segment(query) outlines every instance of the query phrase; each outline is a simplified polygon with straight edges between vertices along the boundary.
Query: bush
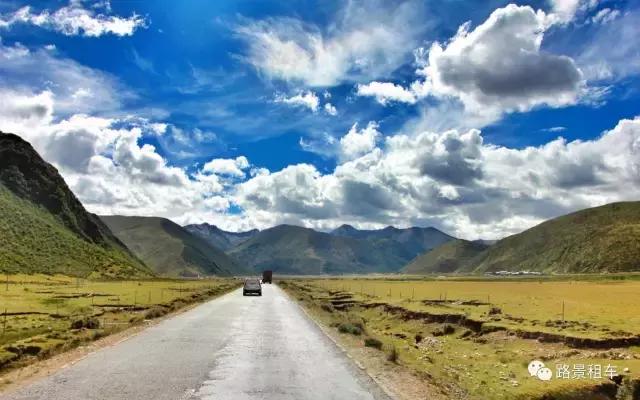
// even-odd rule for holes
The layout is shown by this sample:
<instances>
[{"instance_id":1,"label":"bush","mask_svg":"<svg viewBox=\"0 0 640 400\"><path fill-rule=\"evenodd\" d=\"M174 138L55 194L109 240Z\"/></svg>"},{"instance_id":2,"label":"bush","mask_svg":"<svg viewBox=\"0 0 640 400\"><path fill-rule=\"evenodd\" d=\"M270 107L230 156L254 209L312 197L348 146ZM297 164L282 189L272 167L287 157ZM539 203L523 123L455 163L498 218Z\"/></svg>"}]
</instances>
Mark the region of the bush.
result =
<instances>
[{"instance_id":1,"label":"bush","mask_svg":"<svg viewBox=\"0 0 640 400\"><path fill-rule=\"evenodd\" d=\"M379 350L382 348L383 344L380 340L373 338L366 338L364 341L364 345L367 347L371 347L375 348Z\"/></svg>"},{"instance_id":2,"label":"bush","mask_svg":"<svg viewBox=\"0 0 640 400\"><path fill-rule=\"evenodd\" d=\"M432 333L433 336L440 336L447 335L451 334L455 332L455 328L452 325L446 324L442 326L442 327L435 330Z\"/></svg>"},{"instance_id":3,"label":"bush","mask_svg":"<svg viewBox=\"0 0 640 400\"><path fill-rule=\"evenodd\" d=\"M73 321L71 325L71 329L80 329L84 328L89 329L98 329L100 326L100 321L96 318L90 317L86 317L88 318L84 318L77 320Z\"/></svg>"},{"instance_id":4,"label":"bush","mask_svg":"<svg viewBox=\"0 0 640 400\"><path fill-rule=\"evenodd\" d=\"M330 304L326 304L326 303L321 305L321 309L327 312L332 313L334 312L334 309L332 305Z\"/></svg>"},{"instance_id":5,"label":"bush","mask_svg":"<svg viewBox=\"0 0 640 400\"><path fill-rule=\"evenodd\" d=\"M361 325L357 324L345 323L341 323L338 327L339 332L344 333L348 333L359 336L363 333L363 330Z\"/></svg>"},{"instance_id":6,"label":"bush","mask_svg":"<svg viewBox=\"0 0 640 400\"><path fill-rule=\"evenodd\" d=\"M161 317L167 314L167 312L164 308L160 307L154 307L146 311L145 315L145 319L153 319Z\"/></svg>"},{"instance_id":7,"label":"bush","mask_svg":"<svg viewBox=\"0 0 640 400\"><path fill-rule=\"evenodd\" d=\"M488 315L495 315L502 314L502 310L498 307L491 307L488 312Z\"/></svg>"},{"instance_id":8,"label":"bush","mask_svg":"<svg viewBox=\"0 0 640 400\"><path fill-rule=\"evenodd\" d=\"M396 347L394 346L396 345L392 345L389 352L387 356L387 360L394 363L397 363L398 359L398 352Z\"/></svg>"}]
</instances>

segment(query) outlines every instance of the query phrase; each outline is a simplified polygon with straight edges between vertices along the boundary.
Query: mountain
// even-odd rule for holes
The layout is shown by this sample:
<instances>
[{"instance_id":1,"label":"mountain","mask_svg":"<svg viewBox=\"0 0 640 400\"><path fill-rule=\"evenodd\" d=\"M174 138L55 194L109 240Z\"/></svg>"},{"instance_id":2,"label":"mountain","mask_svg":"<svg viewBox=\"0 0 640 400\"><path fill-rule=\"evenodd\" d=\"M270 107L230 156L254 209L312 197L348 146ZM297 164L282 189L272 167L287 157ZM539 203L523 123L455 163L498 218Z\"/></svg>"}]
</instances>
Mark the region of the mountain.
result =
<instances>
[{"instance_id":1,"label":"mountain","mask_svg":"<svg viewBox=\"0 0 640 400\"><path fill-rule=\"evenodd\" d=\"M450 272L473 272L477 273L501 271L535 271L549 273L595 273L640 271L640 202L621 202L587 209L549 220L522 232L502 239L482 250L483 242L454 241L439 247L417 258L404 268L402 272L413 273Z\"/></svg>"},{"instance_id":2,"label":"mountain","mask_svg":"<svg viewBox=\"0 0 640 400\"><path fill-rule=\"evenodd\" d=\"M194 224L185 226L184 228L191 233L203 239L213 246L224 251L228 250L249 239L259 232L257 229L244 232L229 232L221 229L214 225L205 223L201 224Z\"/></svg>"},{"instance_id":3,"label":"mountain","mask_svg":"<svg viewBox=\"0 0 640 400\"><path fill-rule=\"evenodd\" d=\"M402 273L413 274L447 273L456 271L467 266L480 254L489 247L482 241L469 241L461 239L457 239L445 243L417 257L402 269Z\"/></svg>"},{"instance_id":4,"label":"mountain","mask_svg":"<svg viewBox=\"0 0 640 400\"><path fill-rule=\"evenodd\" d=\"M54 167L43 160L30 144L16 135L0 132L0 239L0 271L18 273L59 273L76 276L106 277L110 278L148 276L153 273L117 239L98 217L86 211Z\"/></svg>"},{"instance_id":5,"label":"mountain","mask_svg":"<svg viewBox=\"0 0 640 400\"><path fill-rule=\"evenodd\" d=\"M547 221L523 232L500 240L481 254L474 264L468 265L467 269L479 272L506 270L512 271L525 270L560 273L578 273L640 271L640 202L621 202L583 210Z\"/></svg>"},{"instance_id":6,"label":"mountain","mask_svg":"<svg viewBox=\"0 0 640 400\"><path fill-rule=\"evenodd\" d=\"M226 276L245 273L244 269L240 267L221 250L211 245L200 237L192 234L182 227L165 218L153 217L102 216L100 217L109 227L136 255L147 263L156 273L167 276L221 275Z\"/></svg>"},{"instance_id":7,"label":"mountain","mask_svg":"<svg viewBox=\"0 0 640 400\"><path fill-rule=\"evenodd\" d=\"M455 238L432 227L423 228L415 227L401 229L390 226L383 229L375 230L359 230L350 225L343 225L331 232L332 235L371 241L381 247L393 248L394 252L408 261L423 253L454 239Z\"/></svg>"},{"instance_id":8,"label":"mountain","mask_svg":"<svg viewBox=\"0 0 640 400\"><path fill-rule=\"evenodd\" d=\"M282 274L331 274L385 272L395 272L407 261L387 248L371 241L335 235L297 226L287 225L280 225L275 227L261 231L248 240L230 250L229 254L244 265L248 265L258 272L264 269L269 269Z\"/></svg>"}]
</instances>

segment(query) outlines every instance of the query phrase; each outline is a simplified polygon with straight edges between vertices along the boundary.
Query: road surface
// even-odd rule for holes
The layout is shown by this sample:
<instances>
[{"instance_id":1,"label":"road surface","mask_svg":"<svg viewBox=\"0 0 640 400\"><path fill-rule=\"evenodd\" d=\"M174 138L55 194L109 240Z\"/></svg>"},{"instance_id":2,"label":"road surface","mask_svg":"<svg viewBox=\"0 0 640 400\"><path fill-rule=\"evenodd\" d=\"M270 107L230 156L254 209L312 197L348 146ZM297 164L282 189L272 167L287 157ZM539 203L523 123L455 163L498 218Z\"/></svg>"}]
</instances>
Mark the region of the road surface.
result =
<instances>
[{"instance_id":1,"label":"road surface","mask_svg":"<svg viewBox=\"0 0 640 400\"><path fill-rule=\"evenodd\" d=\"M95 400L129 399L144 400L242 400L247 399L276 400L377 400L388 399L372 381L356 367L317 327L281 289L274 285L263 285L263 297L243 297L240 289L164 321L121 343L95 352L73 365L11 393L0 396L1 400Z\"/></svg>"}]
</instances>

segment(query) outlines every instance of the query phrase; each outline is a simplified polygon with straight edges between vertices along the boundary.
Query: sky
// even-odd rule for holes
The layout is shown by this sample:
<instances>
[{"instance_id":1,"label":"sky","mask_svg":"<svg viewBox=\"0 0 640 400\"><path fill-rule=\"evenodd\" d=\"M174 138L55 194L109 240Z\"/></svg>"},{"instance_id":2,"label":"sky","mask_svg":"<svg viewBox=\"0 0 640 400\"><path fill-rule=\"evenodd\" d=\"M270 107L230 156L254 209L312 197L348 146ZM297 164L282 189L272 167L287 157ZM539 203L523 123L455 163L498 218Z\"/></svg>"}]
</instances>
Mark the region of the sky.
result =
<instances>
[{"instance_id":1,"label":"sky","mask_svg":"<svg viewBox=\"0 0 640 400\"><path fill-rule=\"evenodd\" d=\"M94 213L167 217L181 224L209 222L232 232L287 223L328 230L346 223L361 228L432 226L464 239L497 239L526 229L550 218L608 202L640 200L640 2L611 0L471 1L458 0L344 1L69 0L32 2L0 0L0 130L21 135L49 162L55 165L86 208Z\"/></svg>"}]
</instances>

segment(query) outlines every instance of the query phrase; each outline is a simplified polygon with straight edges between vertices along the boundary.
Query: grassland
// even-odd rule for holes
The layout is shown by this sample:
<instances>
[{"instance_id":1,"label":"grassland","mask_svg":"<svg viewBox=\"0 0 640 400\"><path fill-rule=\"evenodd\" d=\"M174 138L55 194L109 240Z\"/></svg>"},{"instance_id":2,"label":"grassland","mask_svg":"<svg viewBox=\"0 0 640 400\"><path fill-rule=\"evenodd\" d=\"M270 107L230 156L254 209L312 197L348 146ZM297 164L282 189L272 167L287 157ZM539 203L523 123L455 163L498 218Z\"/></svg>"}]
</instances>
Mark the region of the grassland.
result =
<instances>
[{"instance_id":1,"label":"grassland","mask_svg":"<svg viewBox=\"0 0 640 400\"><path fill-rule=\"evenodd\" d=\"M12 368L22 366L78 346L85 343L125 329L149 319L160 317L192 303L199 302L231 290L240 284L236 281L228 279L192 280L151 280L109 281L89 280L59 275L2 275L0 289L0 373Z\"/></svg>"},{"instance_id":2,"label":"grassland","mask_svg":"<svg viewBox=\"0 0 640 400\"><path fill-rule=\"evenodd\" d=\"M0 184L0 256L0 273L35 273L60 274L89 277L128 278L151 276L152 272L138 260L117 246L96 244L83 239L69 229L55 216L43 208L16 196Z\"/></svg>"},{"instance_id":3,"label":"grassland","mask_svg":"<svg viewBox=\"0 0 640 400\"><path fill-rule=\"evenodd\" d=\"M469 399L613 399L621 389L604 375L602 379L554 379L547 383L529 375L526 364L535 359L543 360L555 373L557 364L576 364L614 366L625 388L640 377L640 349L637 345L640 334L640 282L634 279L562 280L556 277L552 280L465 280L461 278L433 280L344 279L301 279L284 282L283 286L325 325L334 327L344 335L361 337L360 345L378 346L376 340L381 342L380 357L388 357L392 349L396 349L398 362L441 388L446 397Z\"/></svg>"}]
</instances>

